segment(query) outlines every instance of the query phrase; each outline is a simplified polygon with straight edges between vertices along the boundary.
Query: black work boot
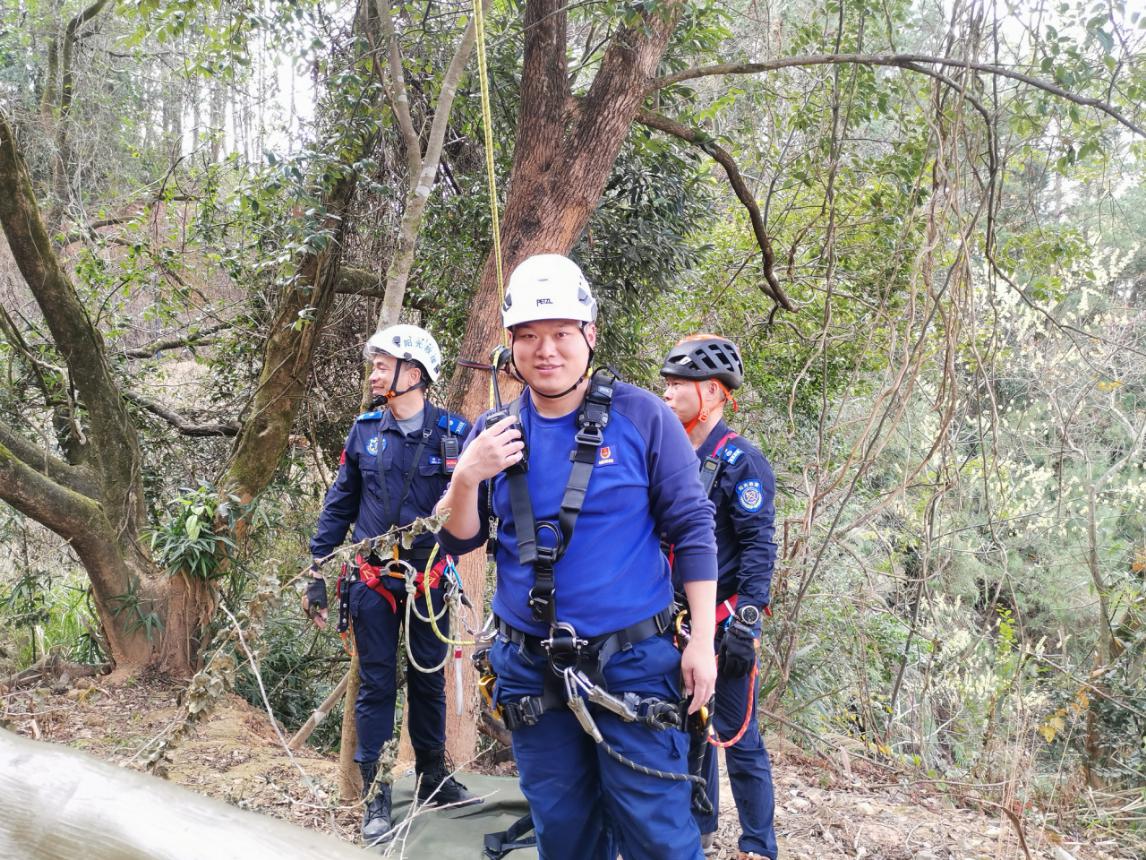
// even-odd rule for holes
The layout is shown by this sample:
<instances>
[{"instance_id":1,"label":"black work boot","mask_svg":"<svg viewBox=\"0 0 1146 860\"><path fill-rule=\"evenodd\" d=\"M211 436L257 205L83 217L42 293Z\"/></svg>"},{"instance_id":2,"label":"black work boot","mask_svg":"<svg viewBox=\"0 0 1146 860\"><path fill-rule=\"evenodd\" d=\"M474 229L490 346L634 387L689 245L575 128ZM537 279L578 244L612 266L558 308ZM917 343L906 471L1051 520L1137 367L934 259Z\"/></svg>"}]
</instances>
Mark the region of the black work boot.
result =
<instances>
[{"instance_id":1,"label":"black work boot","mask_svg":"<svg viewBox=\"0 0 1146 860\"><path fill-rule=\"evenodd\" d=\"M446 765L444 748L435 751L415 750L418 787L418 801L429 806L438 806L481 802L469 792L464 785L452 778Z\"/></svg>"},{"instance_id":2,"label":"black work boot","mask_svg":"<svg viewBox=\"0 0 1146 860\"><path fill-rule=\"evenodd\" d=\"M392 838L391 829L391 784L383 782L373 786L378 770L378 762L360 762L359 765L363 781L364 796L367 800L361 832L365 844L372 845L387 842Z\"/></svg>"}]
</instances>

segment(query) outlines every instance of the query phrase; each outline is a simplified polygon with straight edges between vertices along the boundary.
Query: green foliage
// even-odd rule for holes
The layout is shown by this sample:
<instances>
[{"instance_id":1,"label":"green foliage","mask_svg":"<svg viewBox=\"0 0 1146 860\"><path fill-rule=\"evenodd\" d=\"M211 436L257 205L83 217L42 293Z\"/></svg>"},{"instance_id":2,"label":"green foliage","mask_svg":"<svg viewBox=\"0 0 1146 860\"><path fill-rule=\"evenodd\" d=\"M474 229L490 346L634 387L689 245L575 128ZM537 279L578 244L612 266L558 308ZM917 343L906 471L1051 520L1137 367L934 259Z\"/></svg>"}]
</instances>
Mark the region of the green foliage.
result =
<instances>
[{"instance_id":1,"label":"green foliage","mask_svg":"<svg viewBox=\"0 0 1146 860\"><path fill-rule=\"evenodd\" d=\"M276 718L290 731L297 730L315 711L349 667L348 659L339 646L337 637L322 634L305 620L294 601L287 599L269 613L262 635L259 669L268 700ZM336 752L340 741L342 705L326 717L311 736L308 744L326 752ZM240 666L235 682L235 691L256 706L263 707L262 695L249 666Z\"/></svg>"},{"instance_id":2,"label":"green foliage","mask_svg":"<svg viewBox=\"0 0 1146 860\"><path fill-rule=\"evenodd\" d=\"M245 514L237 498L232 496L222 501L215 488L205 482L194 488L184 488L182 494L168 503L166 520L158 525L150 532L149 541L157 562L171 575L184 574L200 580L212 580L227 572L227 564L236 545L229 535L234 525ZM222 519L224 528L218 529L217 519Z\"/></svg>"},{"instance_id":3,"label":"green foliage","mask_svg":"<svg viewBox=\"0 0 1146 860\"><path fill-rule=\"evenodd\" d=\"M0 590L0 614L9 630L17 634L16 665L21 667L33 664L47 653L55 651L71 662L95 665L104 662L105 657L98 629L98 620L90 603L90 595L80 576L71 571L30 570L17 577L8 588Z\"/></svg>"},{"instance_id":4,"label":"green foliage","mask_svg":"<svg viewBox=\"0 0 1146 860\"><path fill-rule=\"evenodd\" d=\"M156 636L163 630L163 618L156 610L152 602L140 594L139 580L134 578L129 581L127 592L112 597L112 612L127 633L132 634L142 630L149 641L154 641Z\"/></svg>"}]
</instances>

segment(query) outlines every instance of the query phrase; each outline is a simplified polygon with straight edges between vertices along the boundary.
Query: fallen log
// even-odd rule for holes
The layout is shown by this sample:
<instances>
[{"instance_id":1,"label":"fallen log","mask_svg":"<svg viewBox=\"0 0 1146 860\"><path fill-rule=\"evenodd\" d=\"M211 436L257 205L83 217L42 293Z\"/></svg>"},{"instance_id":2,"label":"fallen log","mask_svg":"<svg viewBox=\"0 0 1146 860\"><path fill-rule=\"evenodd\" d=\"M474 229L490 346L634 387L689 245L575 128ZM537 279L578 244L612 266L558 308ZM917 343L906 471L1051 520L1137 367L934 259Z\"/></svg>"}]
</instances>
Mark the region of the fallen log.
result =
<instances>
[{"instance_id":1,"label":"fallen log","mask_svg":"<svg viewBox=\"0 0 1146 860\"><path fill-rule=\"evenodd\" d=\"M0 728L0 856L30 860L174 860L252 860L268 856L300 860L361 860L361 851L333 837L300 828L286 822L239 809L152 776L119 768L67 747L28 740Z\"/></svg>"}]
</instances>

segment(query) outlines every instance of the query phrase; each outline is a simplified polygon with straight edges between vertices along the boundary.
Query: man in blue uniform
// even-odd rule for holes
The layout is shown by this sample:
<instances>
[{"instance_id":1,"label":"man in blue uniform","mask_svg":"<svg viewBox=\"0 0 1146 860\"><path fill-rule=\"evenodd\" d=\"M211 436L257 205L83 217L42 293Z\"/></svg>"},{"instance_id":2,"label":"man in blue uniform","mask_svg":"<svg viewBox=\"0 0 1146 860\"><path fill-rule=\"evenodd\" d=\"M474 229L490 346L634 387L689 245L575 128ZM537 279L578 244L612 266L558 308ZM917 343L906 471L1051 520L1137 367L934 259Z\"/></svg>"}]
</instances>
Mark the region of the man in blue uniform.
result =
<instances>
[{"instance_id":1,"label":"man in blue uniform","mask_svg":"<svg viewBox=\"0 0 1146 860\"><path fill-rule=\"evenodd\" d=\"M681 692L692 697L693 712L711 697L715 681L714 636L715 566L712 504L703 496L689 442L672 413L653 395L589 369L596 340L596 303L578 266L566 257L547 253L528 258L512 272L503 306L503 323L512 335L513 367L527 388L506 417L483 415L471 433L440 509L450 513L438 541L457 555L485 543L487 517L497 516L497 586L492 605L499 629L489 658L497 678L495 697L512 735L521 788L530 804L541 857L547 860L614 860L618 851L628 860L689 860L703 857L697 826L689 813L686 734L677 727ZM672 579L659 543L662 533L677 545L677 569L693 612L694 635L682 654L674 646L671 627Z\"/></svg>"},{"instance_id":2,"label":"man in blue uniform","mask_svg":"<svg viewBox=\"0 0 1146 860\"><path fill-rule=\"evenodd\" d=\"M723 337L705 334L685 338L670 351L661 370L665 380L664 400L682 422L699 459L701 478L714 504L718 561L717 647L719 658L713 726L725 754L728 774L741 825L740 860L776 859L778 850L773 826L774 802L771 766L756 719L757 642L760 636L762 612L768 612L770 586L777 549L773 540L775 480L769 462L755 446L732 431L723 420L723 409L743 380L743 365L737 346ZM703 772L707 780L712 814L697 816L706 846L711 846L717 823L718 804L716 747L706 744Z\"/></svg>"},{"instance_id":3,"label":"man in blue uniform","mask_svg":"<svg viewBox=\"0 0 1146 860\"><path fill-rule=\"evenodd\" d=\"M372 538L431 513L447 484L459 441L470 428L466 422L432 405L425 391L439 376L441 361L438 345L427 331L412 325L395 325L373 334L363 351L371 366L370 383L378 409L359 416L348 435L336 479L329 489L310 549L315 561L329 555L342 541L353 523L353 542ZM391 829L390 785L382 783L372 792L382 746L393 737L398 653L407 597L405 577L390 575L390 559L360 556L349 569L349 607L362 684L354 707L358 740L356 754L368 799L361 833L368 844L384 840ZM451 778L445 762L445 669L422 673L411 666L407 676L408 725L419 779L419 797L431 805L462 802L472 798L463 786ZM414 607L426 618L428 601L436 613L443 611L443 599L432 572L424 572L434 541L433 534L424 534L399 556L427 576ZM407 635L416 663L423 667L439 667L444 661L447 645L436 636L429 624L412 615ZM304 605L316 625L326 624L327 589L316 562ZM439 629L448 629L448 617L437 621Z\"/></svg>"}]
</instances>

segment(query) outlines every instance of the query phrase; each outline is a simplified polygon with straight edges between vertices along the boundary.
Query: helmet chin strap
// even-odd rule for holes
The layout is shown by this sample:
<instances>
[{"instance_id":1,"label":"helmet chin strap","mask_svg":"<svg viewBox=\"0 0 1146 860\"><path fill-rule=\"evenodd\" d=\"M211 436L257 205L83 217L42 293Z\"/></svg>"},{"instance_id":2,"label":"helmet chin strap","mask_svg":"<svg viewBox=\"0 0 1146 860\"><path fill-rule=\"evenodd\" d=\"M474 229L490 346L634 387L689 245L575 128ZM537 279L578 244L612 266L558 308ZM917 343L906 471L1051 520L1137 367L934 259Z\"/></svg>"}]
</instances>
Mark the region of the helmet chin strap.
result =
<instances>
[{"instance_id":1,"label":"helmet chin strap","mask_svg":"<svg viewBox=\"0 0 1146 860\"><path fill-rule=\"evenodd\" d=\"M383 394L375 396L372 401L372 406L377 407L385 406L390 400L415 390L425 388L425 382L422 378L415 384L397 392L395 388L405 360L400 358L396 360L394 373L388 390Z\"/></svg>"},{"instance_id":2,"label":"helmet chin strap","mask_svg":"<svg viewBox=\"0 0 1146 860\"><path fill-rule=\"evenodd\" d=\"M692 380L697 393L699 409L698 413L691 419L683 424L686 434L691 434L693 430L699 424L708 420L709 414L704 406L702 393L699 381Z\"/></svg>"}]
</instances>

